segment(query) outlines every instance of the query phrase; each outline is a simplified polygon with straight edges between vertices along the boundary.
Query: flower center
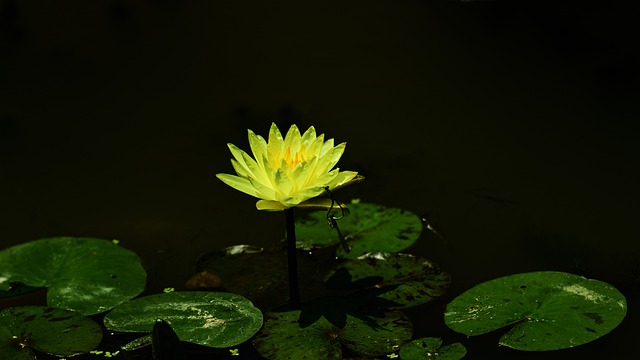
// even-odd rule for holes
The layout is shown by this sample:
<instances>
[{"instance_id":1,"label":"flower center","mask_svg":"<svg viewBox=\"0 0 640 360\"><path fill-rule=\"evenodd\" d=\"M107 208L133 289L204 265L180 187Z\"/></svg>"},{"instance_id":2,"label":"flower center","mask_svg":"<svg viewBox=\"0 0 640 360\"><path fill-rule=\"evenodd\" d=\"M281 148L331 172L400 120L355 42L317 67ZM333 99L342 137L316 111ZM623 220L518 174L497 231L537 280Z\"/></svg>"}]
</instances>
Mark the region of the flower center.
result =
<instances>
[{"instance_id":1,"label":"flower center","mask_svg":"<svg viewBox=\"0 0 640 360\"><path fill-rule=\"evenodd\" d=\"M285 151L284 156L283 158L288 165L292 168L296 166L299 163L305 161L305 152L304 145L302 145L302 146L299 150L292 154L291 148L287 148Z\"/></svg>"}]
</instances>

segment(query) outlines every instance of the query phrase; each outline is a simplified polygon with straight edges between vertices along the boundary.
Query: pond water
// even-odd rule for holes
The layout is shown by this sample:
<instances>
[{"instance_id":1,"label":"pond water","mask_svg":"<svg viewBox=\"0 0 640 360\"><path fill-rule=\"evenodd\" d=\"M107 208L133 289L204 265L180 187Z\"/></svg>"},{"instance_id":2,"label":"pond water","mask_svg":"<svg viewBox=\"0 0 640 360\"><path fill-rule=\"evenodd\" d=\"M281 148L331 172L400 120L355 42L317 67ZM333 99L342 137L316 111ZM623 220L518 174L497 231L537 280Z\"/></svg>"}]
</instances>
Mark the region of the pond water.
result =
<instances>
[{"instance_id":1,"label":"pond water","mask_svg":"<svg viewBox=\"0 0 640 360\"><path fill-rule=\"evenodd\" d=\"M240 243L266 247L283 238L284 215L256 211L253 199L217 181L215 173L232 172L228 141L248 151L247 127L265 136L273 120L284 130L293 122L305 129L313 124L318 131L349 145L338 167L360 172L367 180L337 193L344 202L351 198L410 210L426 218L443 238L426 232L411 251L439 263L454 279L450 291L444 298L409 311L417 335L444 337L446 342L462 341L472 358L515 359L603 358L635 353L640 254L636 233L640 179L638 131L638 49L631 46L632 10L615 4L566 10L540 4L517 4L513 1L479 2L432 1L340 3L319 7L274 3L247 8L239 4L180 4L176 2L77 2L69 8L5 0L1 5L3 49L0 109L0 217L2 248L38 238L63 235L113 238L140 255L149 274L148 292L159 292L166 287L180 288L193 272L202 254ZM441 314L447 302L477 283L510 274L540 270L566 271L609 282L625 293L630 308L626 320L611 334L576 349L546 353L523 353L496 346L499 334L467 339L445 328Z\"/></svg>"}]
</instances>

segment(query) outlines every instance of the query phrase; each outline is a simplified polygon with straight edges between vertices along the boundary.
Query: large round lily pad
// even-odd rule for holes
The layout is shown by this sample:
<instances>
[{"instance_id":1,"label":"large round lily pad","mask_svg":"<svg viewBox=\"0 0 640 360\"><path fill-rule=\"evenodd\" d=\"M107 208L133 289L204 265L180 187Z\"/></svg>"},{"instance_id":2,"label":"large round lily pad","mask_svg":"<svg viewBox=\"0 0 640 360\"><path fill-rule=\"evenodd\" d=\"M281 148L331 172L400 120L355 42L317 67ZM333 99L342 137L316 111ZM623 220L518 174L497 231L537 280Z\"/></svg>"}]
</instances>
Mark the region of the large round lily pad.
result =
<instances>
[{"instance_id":1,"label":"large round lily pad","mask_svg":"<svg viewBox=\"0 0 640 360\"><path fill-rule=\"evenodd\" d=\"M338 227L351 249L349 253L340 248L337 256L345 258L354 258L370 252L399 252L410 246L419 238L423 226L420 218L411 212L397 208L391 208L369 203L356 202L348 204L349 213L337 221ZM327 224L327 211L318 211L310 213L296 222L296 232L298 243L298 248L309 249L316 247L323 247L339 243L338 232Z\"/></svg>"},{"instance_id":2,"label":"large round lily pad","mask_svg":"<svg viewBox=\"0 0 640 360\"><path fill-rule=\"evenodd\" d=\"M263 320L262 313L247 299L239 295L219 292L170 292L135 299L119 306L109 313L104 319L105 326L111 330L123 332L151 332L157 319L161 319L167 322L182 341L218 348L222 348L237 345L249 339L260 329Z\"/></svg>"},{"instance_id":3,"label":"large round lily pad","mask_svg":"<svg viewBox=\"0 0 640 360\"><path fill-rule=\"evenodd\" d=\"M405 315L397 311L385 313L383 317L368 320L348 315L345 327L340 329L322 317L308 326L301 328L299 322L301 311L284 312L270 312L266 314L264 328L254 341L257 350L265 358L274 360L287 359L295 360L300 359L342 359L342 345L359 356L368 357L383 356L398 350L400 346L409 341L412 334L412 325Z\"/></svg>"},{"instance_id":4,"label":"large round lily pad","mask_svg":"<svg viewBox=\"0 0 640 360\"><path fill-rule=\"evenodd\" d=\"M0 251L0 290L8 290L11 282L17 282L36 287L48 287L47 304L52 307L70 309L88 315L104 312L138 295L145 289L146 274L137 255L133 252L123 248L110 241L94 238L56 237L37 240L11 247Z\"/></svg>"},{"instance_id":5,"label":"large round lily pad","mask_svg":"<svg viewBox=\"0 0 640 360\"><path fill-rule=\"evenodd\" d=\"M402 360L422 360L427 359L450 360L458 360L463 358L466 354L466 349L461 343L455 343L444 346L441 346L442 342L442 339L429 337L430 338L422 338L414 340L409 343L404 345L400 348L399 355Z\"/></svg>"},{"instance_id":6,"label":"large round lily pad","mask_svg":"<svg viewBox=\"0 0 640 360\"><path fill-rule=\"evenodd\" d=\"M39 306L23 306L1 309L0 314L0 359L37 359L31 349L58 356L71 356L89 352L99 345L102 338L102 331L99 325L92 320L76 312L55 308Z\"/></svg>"},{"instance_id":7,"label":"large round lily pad","mask_svg":"<svg viewBox=\"0 0 640 360\"><path fill-rule=\"evenodd\" d=\"M445 293L450 284L450 276L433 263L428 260L408 254L392 254L376 253L367 255L355 260L348 260L332 269L325 278L325 283L329 288L346 289L377 289L378 297L389 301L392 308L399 309L423 304Z\"/></svg>"},{"instance_id":8,"label":"large round lily pad","mask_svg":"<svg viewBox=\"0 0 640 360\"><path fill-rule=\"evenodd\" d=\"M612 286L606 283L563 272L531 272L503 277L477 285L456 298L448 304L445 314L445 322L453 330L470 336L482 334L508 326L513 326L500 340L499 344L520 350L535 351L554 350L573 347L590 342L606 334L616 327L625 318L627 305L624 296Z\"/></svg>"}]
</instances>

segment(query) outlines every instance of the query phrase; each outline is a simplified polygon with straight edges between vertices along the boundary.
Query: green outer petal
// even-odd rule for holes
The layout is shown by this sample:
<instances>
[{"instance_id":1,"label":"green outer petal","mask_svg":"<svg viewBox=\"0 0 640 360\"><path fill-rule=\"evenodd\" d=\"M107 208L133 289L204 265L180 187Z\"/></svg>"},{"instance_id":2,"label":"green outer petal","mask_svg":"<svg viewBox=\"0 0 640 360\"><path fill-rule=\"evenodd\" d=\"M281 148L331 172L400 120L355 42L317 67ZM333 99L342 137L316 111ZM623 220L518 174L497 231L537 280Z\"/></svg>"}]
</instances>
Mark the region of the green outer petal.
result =
<instances>
[{"instance_id":1,"label":"green outer petal","mask_svg":"<svg viewBox=\"0 0 640 360\"><path fill-rule=\"evenodd\" d=\"M339 172L337 176L331 181L326 185L330 187L331 191L332 190L350 181L356 177L358 173L357 172L349 171L341 171L343 172Z\"/></svg>"},{"instance_id":2,"label":"green outer petal","mask_svg":"<svg viewBox=\"0 0 640 360\"><path fill-rule=\"evenodd\" d=\"M246 167L242 154L244 151L233 144L232 143L228 143L227 145L233 156L235 160L239 162L239 164L243 166L244 167Z\"/></svg>"},{"instance_id":3,"label":"green outer petal","mask_svg":"<svg viewBox=\"0 0 640 360\"><path fill-rule=\"evenodd\" d=\"M331 208L333 202L331 199L327 198L319 198L315 197L317 198L312 198L297 205L298 208L310 209L327 209L327 210ZM343 205L343 207L347 207L345 206ZM335 208L335 203L334 206Z\"/></svg>"},{"instance_id":4,"label":"green outer petal","mask_svg":"<svg viewBox=\"0 0 640 360\"><path fill-rule=\"evenodd\" d=\"M295 193L291 202L289 203L294 203L297 205L308 200L316 197L322 194L325 190L321 187L316 186L312 187L309 187Z\"/></svg>"},{"instance_id":5,"label":"green outer petal","mask_svg":"<svg viewBox=\"0 0 640 360\"><path fill-rule=\"evenodd\" d=\"M254 186L248 179L228 174L220 173L215 176L226 184L237 190L258 198L262 198L260 194Z\"/></svg>"},{"instance_id":6,"label":"green outer petal","mask_svg":"<svg viewBox=\"0 0 640 360\"><path fill-rule=\"evenodd\" d=\"M231 159L231 162L234 169L238 175L239 176L245 178L249 178L250 176L249 172L247 171L246 167L243 166L234 159Z\"/></svg>"},{"instance_id":7,"label":"green outer petal","mask_svg":"<svg viewBox=\"0 0 640 360\"><path fill-rule=\"evenodd\" d=\"M273 211L282 211L290 207L288 207L277 201L267 200L260 200L256 203L256 207L258 210Z\"/></svg>"}]
</instances>

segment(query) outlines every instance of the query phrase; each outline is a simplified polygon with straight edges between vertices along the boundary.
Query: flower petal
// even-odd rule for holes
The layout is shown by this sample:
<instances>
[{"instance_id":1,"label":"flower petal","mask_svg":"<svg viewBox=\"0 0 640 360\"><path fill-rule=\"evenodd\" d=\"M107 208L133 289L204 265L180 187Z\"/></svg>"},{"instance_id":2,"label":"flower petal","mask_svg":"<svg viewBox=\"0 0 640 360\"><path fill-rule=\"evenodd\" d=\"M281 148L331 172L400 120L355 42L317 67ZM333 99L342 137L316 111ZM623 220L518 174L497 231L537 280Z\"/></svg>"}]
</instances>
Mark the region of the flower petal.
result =
<instances>
[{"instance_id":1,"label":"flower petal","mask_svg":"<svg viewBox=\"0 0 640 360\"><path fill-rule=\"evenodd\" d=\"M308 200L316 197L322 194L325 190L320 186L316 186L312 187L308 187L293 194L292 198L288 202L289 204L293 204L297 205Z\"/></svg>"},{"instance_id":2,"label":"flower petal","mask_svg":"<svg viewBox=\"0 0 640 360\"><path fill-rule=\"evenodd\" d=\"M312 198L299 204L295 207L301 208L308 209L326 209L326 210L330 209L333 202L331 199L327 198ZM334 207L336 206L334 203ZM343 207L345 207L344 204Z\"/></svg>"},{"instance_id":3,"label":"flower petal","mask_svg":"<svg viewBox=\"0 0 640 360\"><path fill-rule=\"evenodd\" d=\"M316 137L314 141L308 146L306 150L307 154L307 158L316 157L320 157L321 150L323 146L324 142L324 134L319 135L321 136Z\"/></svg>"},{"instance_id":4,"label":"flower petal","mask_svg":"<svg viewBox=\"0 0 640 360\"><path fill-rule=\"evenodd\" d=\"M357 172L349 171L342 171L344 172L340 172L326 185L332 190L343 186L356 177L358 173Z\"/></svg>"},{"instance_id":5,"label":"flower petal","mask_svg":"<svg viewBox=\"0 0 640 360\"><path fill-rule=\"evenodd\" d=\"M273 211L282 211L288 208L279 202L278 201L264 200L260 200L256 203L256 207L258 210Z\"/></svg>"},{"instance_id":6,"label":"flower petal","mask_svg":"<svg viewBox=\"0 0 640 360\"><path fill-rule=\"evenodd\" d=\"M249 156L246 152L242 152L242 156L246 169L250 172L250 177L256 180L262 184L266 186L270 186L271 182L269 178L265 172L263 168L260 167L254 159Z\"/></svg>"},{"instance_id":7,"label":"flower petal","mask_svg":"<svg viewBox=\"0 0 640 360\"><path fill-rule=\"evenodd\" d=\"M284 142L284 149L291 149L292 154L290 155L295 155L299 148L301 144L300 139L301 141L301 135L298 128L294 123L289 129L285 137Z\"/></svg>"},{"instance_id":8,"label":"flower petal","mask_svg":"<svg viewBox=\"0 0 640 360\"><path fill-rule=\"evenodd\" d=\"M228 185L235 189L245 193L254 197L261 198L261 195L251 183L248 179L243 178L236 176L228 174L221 173L216 175L216 177Z\"/></svg>"},{"instance_id":9,"label":"flower petal","mask_svg":"<svg viewBox=\"0 0 640 360\"><path fill-rule=\"evenodd\" d=\"M282 196L283 195L288 197L291 192L293 185L289 177L282 167L276 170L274 179L275 181L275 189L278 194Z\"/></svg>"},{"instance_id":10,"label":"flower petal","mask_svg":"<svg viewBox=\"0 0 640 360\"><path fill-rule=\"evenodd\" d=\"M334 139L332 138L325 141L325 142L322 146L320 153L320 156L323 156L330 150L334 147Z\"/></svg>"},{"instance_id":11,"label":"flower petal","mask_svg":"<svg viewBox=\"0 0 640 360\"><path fill-rule=\"evenodd\" d=\"M316 138L316 132L314 127L310 126L305 132L302 136L301 140L303 145L308 149L308 148L311 144Z\"/></svg>"},{"instance_id":12,"label":"flower petal","mask_svg":"<svg viewBox=\"0 0 640 360\"><path fill-rule=\"evenodd\" d=\"M249 178L250 175L246 167L239 164L235 159L231 159L231 162L234 169L239 176L245 178Z\"/></svg>"},{"instance_id":13,"label":"flower petal","mask_svg":"<svg viewBox=\"0 0 640 360\"><path fill-rule=\"evenodd\" d=\"M270 162L274 168L278 166L280 162L282 154L284 150L284 141L282 136L278 128L274 122L271 125L267 147L267 157Z\"/></svg>"},{"instance_id":14,"label":"flower petal","mask_svg":"<svg viewBox=\"0 0 640 360\"><path fill-rule=\"evenodd\" d=\"M257 163L262 169L264 172L264 166L262 160L267 153L267 144L265 140L260 135L256 135L252 130L248 130L248 135L249 141L253 156Z\"/></svg>"},{"instance_id":15,"label":"flower petal","mask_svg":"<svg viewBox=\"0 0 640 360\"><path fill-rule=\"evenodd\" d=\"M339 169L335 169L327 173L322 174L313 181L313 184L309 184L310 187L314 187L312 186L323 188L326 186L329 186L332 182L339 174Z\"/></svg>"},{"instance_id":16,"label":"flower petal","mask_svg":"<svg viewBox=\"0 0 640 360\"><path fill-rule=\"evenodd\" d=\"M249 179L252 185L260 195L259 198L269 200L276 200L277 197L276 192L271 186L266 186L262 184L256 180L253 179Z\"/></svg>"},{"instance_id":17,"label":"flower petal","mask_svg":"<svg viewBox=\"0 0 640 360\"><path fill-rule=\"evenodd\" d=\"M320 162L317 166L317 171L321 174L330 171L337 163L343 154L346 147L346 143L341 143L328 151L322 158Z\"/></svg>"}]
</instances>

